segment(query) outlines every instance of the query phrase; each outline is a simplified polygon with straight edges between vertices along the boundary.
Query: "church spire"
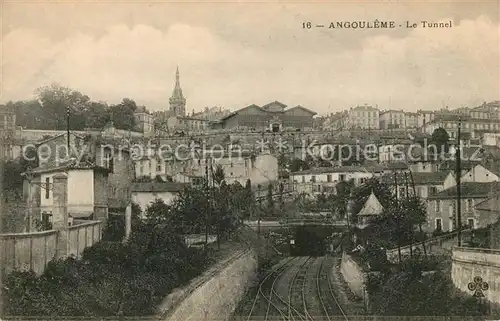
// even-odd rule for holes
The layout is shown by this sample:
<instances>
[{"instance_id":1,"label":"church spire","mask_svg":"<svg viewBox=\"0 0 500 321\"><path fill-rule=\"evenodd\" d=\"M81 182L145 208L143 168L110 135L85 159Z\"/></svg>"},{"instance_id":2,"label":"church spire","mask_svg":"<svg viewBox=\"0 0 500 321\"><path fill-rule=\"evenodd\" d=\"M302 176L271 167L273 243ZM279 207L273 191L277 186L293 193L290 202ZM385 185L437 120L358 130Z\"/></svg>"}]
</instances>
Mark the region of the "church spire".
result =
<instances>
[{"instance_id":1,"label":"church spire","mask_svg":"<svg viewBox=\"0 0 500 321\"><path fill-rule=\"evenodd\" d=\"M170 104L170 109L173 113L174 115L181 116L185 116L185 109L186 99L184 98L180 84L180 75L178 66L177 65L175 79L175 84L174 89L172 95L169 100Z\"/></svg>"},{"instance_id":2,"label":"church spire","mask_svg":"<svg viewBox=\"0 0 500 321\"><path fill-rule=\"evenodd\" d=\"M174 90L172 96L172 98L181 99L181 100L184 98L180 84L180 78L179 69L177 65L176 73L176 77Z\"/></svg>"}]
</instances>

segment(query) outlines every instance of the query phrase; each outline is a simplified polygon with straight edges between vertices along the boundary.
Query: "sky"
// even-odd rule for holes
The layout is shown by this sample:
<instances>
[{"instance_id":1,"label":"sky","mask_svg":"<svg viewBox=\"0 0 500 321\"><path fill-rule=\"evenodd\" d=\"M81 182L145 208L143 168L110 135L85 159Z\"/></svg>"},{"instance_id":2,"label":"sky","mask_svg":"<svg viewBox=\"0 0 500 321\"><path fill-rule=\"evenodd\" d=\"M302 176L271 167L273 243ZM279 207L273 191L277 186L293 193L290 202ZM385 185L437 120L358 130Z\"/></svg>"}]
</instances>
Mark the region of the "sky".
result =
<instances>
[{"instance_id":1,"label":"sky","mask_svg":"<svg viewBox=\"0 0 500 321\"><path fill-rule=\"evenodd\" d=\"M300 105L324 114L338 111L362 104L374 105L382 109L401 109L405 110L471 107L486 101L500 100L500 1L408 2L381 1L375 2L222 2L191 3L139 2L4 2L2 6L1 75L0 102L32 99L36 88L54 83L70 87L90 96L92 100L118 104L122 98L130 98L152 111L167 110L175 79L175 69L179 66L181 86L187 101L186 111L200 111L206 106L220 106L233 111L251 104L261 105L277 100L291 107ZM328 29L330 23L340 21L395 21L396 29ZM452 22L452 28L422 28L422 20L433 22ZM304 22L323 24L326 28L303 29ZM406 21L418 24L417 28L406 28Z\"/></svg>"}]
</instances>

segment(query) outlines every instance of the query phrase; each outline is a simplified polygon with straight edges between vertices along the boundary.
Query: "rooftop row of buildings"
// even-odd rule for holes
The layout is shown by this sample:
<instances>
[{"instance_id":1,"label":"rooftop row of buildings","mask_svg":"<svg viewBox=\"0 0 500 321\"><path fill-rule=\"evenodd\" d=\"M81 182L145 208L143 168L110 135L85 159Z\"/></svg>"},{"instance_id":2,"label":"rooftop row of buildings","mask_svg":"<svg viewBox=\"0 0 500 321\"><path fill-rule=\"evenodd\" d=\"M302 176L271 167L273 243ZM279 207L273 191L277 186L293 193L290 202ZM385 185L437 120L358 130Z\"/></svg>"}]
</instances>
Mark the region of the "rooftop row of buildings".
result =
<instances>
[{"instance_id":1,"label":"rooftop row of buildings","mask_svg":"<svg viewBox=\"0 0 500 321\"><path fill-rule=\"evenodd\" d=\"M481 124L500 123L500 101L493 102L485 103L474 108L460 108L452 110L447 108L435 111L425 110L419 110L415 112L409 112L401 110L381 110L377 107L367 105L354 107L328 116L323 124L324 129L338 130L359 129L420 129L427 132L427 125L432 125L454 120L456 123L459 117L463 121Z\"/></svg>"}]
</instances>

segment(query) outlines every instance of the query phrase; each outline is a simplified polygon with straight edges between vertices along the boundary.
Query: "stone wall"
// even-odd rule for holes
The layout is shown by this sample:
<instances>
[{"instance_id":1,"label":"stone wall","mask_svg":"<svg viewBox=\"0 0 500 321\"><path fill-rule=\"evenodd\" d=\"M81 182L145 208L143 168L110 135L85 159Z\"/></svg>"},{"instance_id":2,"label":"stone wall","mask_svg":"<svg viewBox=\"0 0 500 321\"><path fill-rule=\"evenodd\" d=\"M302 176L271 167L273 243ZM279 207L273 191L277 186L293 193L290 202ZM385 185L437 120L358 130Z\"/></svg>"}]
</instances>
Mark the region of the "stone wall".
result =
<instances>
[{"instance_id":1,"label":"stone wall","mask_svg":"<svg viewBox=\"0 0 500 321\"><path fill-rule=\"evenodd\" d=\"M219 320L223 321L229 319L247 290L255 276L258 265L256 253L251 248L234 253L228 258L218 263L201 276L192 281L189 285L181 289L176 290L168 296L160 306L158 312L162 319L168 321L199 320Z\"/></svg>"},{"instance_id":2,"label":"stone wall","mask_svg":"<svg viewBox=\"0 0 500 321\"><path fill-rule=\"evenodd\" d=\"M362 298L366 298L367 296L365 286L367 279L367 275L359 264L349 255L344 252L342 255L341 266L341 273L344 279L348 285L350 289L357 297Z\"/></svg>"},{"instance_id":3,"label":"stone wall","mask_svg":"<svg viewBox=\"0 0 500 321\"><path fill-rule=\"evenodd\" d=\"M500 250L484 249L457 247L453 249L452 260L452 268L451 275L454 285L460 290L471 295L475 293L468 289L468 284L474 281L474 277L481 277L484 282L488 283L489 289L483 292L486 299L495 303L500 304Z\"/></svg>"}]
</instances>

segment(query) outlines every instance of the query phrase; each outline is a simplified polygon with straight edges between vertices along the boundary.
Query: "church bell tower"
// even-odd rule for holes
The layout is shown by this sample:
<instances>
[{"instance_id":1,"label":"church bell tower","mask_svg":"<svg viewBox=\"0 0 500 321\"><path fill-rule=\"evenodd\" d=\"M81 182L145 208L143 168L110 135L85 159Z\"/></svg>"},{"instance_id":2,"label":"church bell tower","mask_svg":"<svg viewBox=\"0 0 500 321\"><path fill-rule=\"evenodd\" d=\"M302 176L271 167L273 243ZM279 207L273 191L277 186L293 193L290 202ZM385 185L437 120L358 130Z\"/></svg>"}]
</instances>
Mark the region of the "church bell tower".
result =
<instances>
[{"instance_id":1,"label":"church bell tower","mask_svg":"<svg viewBox=\"0 0 500 321\"><path fill-rule=\"evenodd\" d=\"M185 112L186 100L184 96L183 95L182 90L180 86L180 79L178 66L176 72L176 77L175 86L172 95L169 100L171 113L176 116L185 116Z\"/></svg>"}]
</instances>

